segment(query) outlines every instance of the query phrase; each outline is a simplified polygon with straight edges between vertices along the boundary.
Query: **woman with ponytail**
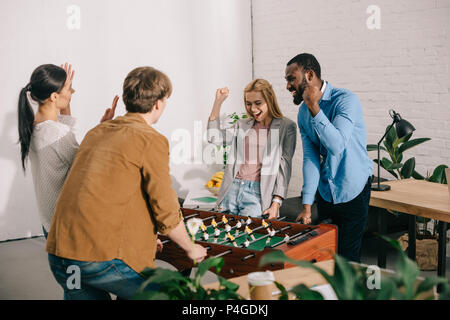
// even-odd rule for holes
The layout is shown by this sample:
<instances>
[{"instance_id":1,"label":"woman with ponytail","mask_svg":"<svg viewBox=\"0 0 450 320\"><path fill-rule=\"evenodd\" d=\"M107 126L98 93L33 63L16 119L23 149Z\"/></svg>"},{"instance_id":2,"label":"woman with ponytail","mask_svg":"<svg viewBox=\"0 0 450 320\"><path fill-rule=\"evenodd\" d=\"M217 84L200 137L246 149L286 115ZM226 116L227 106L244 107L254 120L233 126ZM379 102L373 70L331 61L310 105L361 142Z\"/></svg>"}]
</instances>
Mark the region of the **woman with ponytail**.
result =
<instances>
[{"instance_id":1,"label":"woman with ponytail","mask_svg":"<svg viewBox=\"0 0 450 320\"><path fill-rule=\"evenodd\" d=\"M19 140L21 148L21 159L23 170L26 171L26 162L29 157L39 212L45 237L47 237L56 202L79 146L74 133L75 119L71 116L70 103L72 94L76 91L72 88L74 73L71 65L66 64L60 67L52 64L41 65L33 71L29 82L20 92L18 107L18 120ZM107 109L101 121L109 120L113 118L118 99L117 95L113 101L112 108ZM38 110L34 113L29 101L29 97L38 104Z\"/></svg>"}]
</instances>

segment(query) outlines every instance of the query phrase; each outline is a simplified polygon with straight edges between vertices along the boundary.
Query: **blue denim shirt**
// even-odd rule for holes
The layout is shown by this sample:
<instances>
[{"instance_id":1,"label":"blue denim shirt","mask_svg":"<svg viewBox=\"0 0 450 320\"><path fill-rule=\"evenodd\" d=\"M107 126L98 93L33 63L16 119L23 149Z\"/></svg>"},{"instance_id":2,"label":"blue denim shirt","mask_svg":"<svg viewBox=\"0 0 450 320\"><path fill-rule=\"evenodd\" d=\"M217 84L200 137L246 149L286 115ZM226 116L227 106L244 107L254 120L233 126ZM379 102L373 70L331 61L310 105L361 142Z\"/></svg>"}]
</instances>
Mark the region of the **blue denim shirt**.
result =
<instances>
[{"instance_id":1,"label":"blue denim shirt","mask_svg":"<svg viewBox=\"0 0 450 320\"><path fill-rule=\"evenodd\" d=\"M317 189L324 200L336 204L351 201L362 191L373 170L373 164L368 155L366 148L366 129L362 113L362 108L359 100L355 94L345 89L334 88L328 82L319 103L321 111L313 118L304 102L300 105L298 115L298 125L301 136L303 148L303 177L302 200L303 204L313 204Z\"/></svg>"}]
</instances>

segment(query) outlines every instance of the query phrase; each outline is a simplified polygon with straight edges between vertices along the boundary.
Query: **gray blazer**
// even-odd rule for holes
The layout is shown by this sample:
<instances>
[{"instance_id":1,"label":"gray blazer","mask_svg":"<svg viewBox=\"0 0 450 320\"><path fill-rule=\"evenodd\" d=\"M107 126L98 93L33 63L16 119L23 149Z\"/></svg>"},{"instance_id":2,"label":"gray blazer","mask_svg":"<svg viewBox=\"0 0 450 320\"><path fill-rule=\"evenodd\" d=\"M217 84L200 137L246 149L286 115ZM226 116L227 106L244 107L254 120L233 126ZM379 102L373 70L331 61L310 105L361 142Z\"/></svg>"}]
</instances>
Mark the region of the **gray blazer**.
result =
<instances>
[{"instance_id":1,"label":"gray blazer","mask_svg":"<svg viewBox=\"0 0 450 320\"><path fill-rule=\"evenodd\" d=\"M296 149L297 133L297 126L295 122L285 117L282 118L274 118L271 123L267 142L262 159L262 164L260 185L261 191L261 207L265 210L270 207L274 195L279 196L285 200L291 175L292 165L292 159ZM231 146L228 157L223 179L216 204L216 209L220 210L220 204L224 198L239 170L240 166L243 162L245 149L245 138L254 124L255 120L251 118L238 120L231 129L222 129L220 123L220 118L213 121L208 121L207 132L208 141L213 144L220 145L224 143Z\"/></svg>"}]
</instances>

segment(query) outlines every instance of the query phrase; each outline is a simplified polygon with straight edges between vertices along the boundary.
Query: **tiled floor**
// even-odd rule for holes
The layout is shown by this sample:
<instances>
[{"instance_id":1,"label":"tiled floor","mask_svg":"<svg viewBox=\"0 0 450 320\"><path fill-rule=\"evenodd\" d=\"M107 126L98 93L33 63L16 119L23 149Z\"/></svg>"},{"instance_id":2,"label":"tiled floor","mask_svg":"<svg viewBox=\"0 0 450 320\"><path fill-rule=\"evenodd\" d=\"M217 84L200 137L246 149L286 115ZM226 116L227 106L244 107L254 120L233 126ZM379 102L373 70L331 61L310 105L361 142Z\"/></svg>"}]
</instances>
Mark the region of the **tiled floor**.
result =
<instances>
[{"instance_id":1,"label":"tiled floor","mask_svg":"<svg viewBox=\"0 0 450 320\"><path fill-rule=\"evenodd\" d=\"M45 251L45 239L41 237L30 239L11 241L0 243L0 300L11 299L62 299L62 290L54 279L50 271L47 260L47 255ZM361 259L363 263L371 265L377 263L377 241L373 238L368 238L363 241L362 257ZM395 269L396 254L392 248L388 252L387 269ZM204 279L204 283L214 282L217 279L214 274L209 272ZM450 280L450 258L447 258L447 266L446 275ZM421 272L422 276L436 275L435 271ZM172 267L164 262L157 260L158 266ZM393 237L399 236L397 235L390 235Z\"/></svg>"}]
</instances>

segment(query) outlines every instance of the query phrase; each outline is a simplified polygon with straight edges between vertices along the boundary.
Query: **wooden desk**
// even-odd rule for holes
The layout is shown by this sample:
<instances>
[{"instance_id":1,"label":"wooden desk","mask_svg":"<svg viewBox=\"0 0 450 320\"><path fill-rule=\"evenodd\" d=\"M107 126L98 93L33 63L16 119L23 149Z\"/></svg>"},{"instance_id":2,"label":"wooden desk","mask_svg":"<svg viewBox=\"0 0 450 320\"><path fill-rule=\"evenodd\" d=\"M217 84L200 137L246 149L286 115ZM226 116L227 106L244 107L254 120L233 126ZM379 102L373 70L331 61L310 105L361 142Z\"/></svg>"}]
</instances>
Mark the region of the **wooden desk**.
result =
<instances>
[{"instance_id":1,"label":"wooden desk","mask_svg":"<svg viewBox=\"0 0 450 320\"><path fill-rule=\"evenodd\" d=\"M404 180L388 181L381 183L392 186L390 191L371 191L370 205L376 207L398 211L404 213L409 214L409 237L408 256L415 261L416 253L416 216L434 219L439 221L439 226L438 231L439 235L438 264L438 275L445 277L446 261L446 239L447 223L450 222L450 197L447 185L412 179L402 179ZM385 245L381 244L378 258L378 265L382 268L386 268L386 256ZM379 229L381 234L385 233L385 222L381 214L379 216Z\"/></svg>"},{"instance_id":2,"label":"wooden desk","mask_svg":"<svg viewBox=\"0 0 450 320\"><path fill-rule=\"evenodd\" d=\"M312 269L299 267L295 267L274 271L273 270L275 280L283 285L286 289L291 288L301 283L302 283L309 287L316 285L322 285L328 283L318 272ZM247 274L242 276L233 278L227 280L239 285L238 294L245 298L249 298L249 288L247 280ZM334 271L334 260L327 260L315 263L315 265L325 270L328 274L333 275ZM220 283L216 282L203 286L207 289L218 289ZM278 291L277 287L273 285L272 292ZM278 299L278 296L274 295L272 299Z\"/></svg>"}]
</instances>

